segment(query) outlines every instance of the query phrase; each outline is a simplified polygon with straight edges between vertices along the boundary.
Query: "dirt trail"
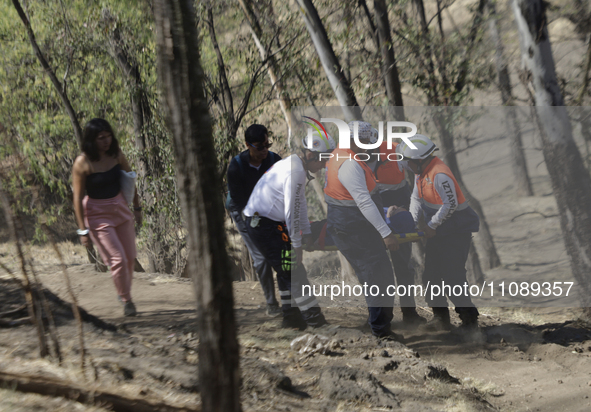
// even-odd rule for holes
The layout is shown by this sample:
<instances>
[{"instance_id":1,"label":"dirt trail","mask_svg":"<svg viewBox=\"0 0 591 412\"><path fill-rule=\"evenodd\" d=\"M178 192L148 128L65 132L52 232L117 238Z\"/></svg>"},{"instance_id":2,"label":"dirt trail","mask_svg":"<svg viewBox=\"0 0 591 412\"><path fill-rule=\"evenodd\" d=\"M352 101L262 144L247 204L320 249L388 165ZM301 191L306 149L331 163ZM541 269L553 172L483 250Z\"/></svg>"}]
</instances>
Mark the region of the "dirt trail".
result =
<instances>
[{"instance_id":1,"label":"dirt trail","mask_svg":"<svg viewBox=\"0 0 591 412\"><path fill-rule=\"evenodd\" d=\"M267 317L264 312L262 292L257 282L234 283L244 375L243 400L246 410L369 410L379 407L391 407L408 411L471 410L543 411L560 410L584 411L590 408L591 359L591 331L563 322L573 315L566 310L483 310L481 335L468 337L455 333L425 333L401 328L398 309L394 327L405 336L405 346L394 342L384 344L369 336L365 326L366 312L359 308L326 308L328 322L341 327L321 331L339 344L329 356L318 354L308 356L296 353L288 347L292 339L314 331L299 332L279 329L280 319ZM94 272L89 264L72 266L69 272L82 306L95 315L120 326L119 332L113 333L87 327L87 343L103 384L137 395L161 397L177 402L191 404L198 402L198 392L195 318L192 283L160 275L137 274L133 290L140 316L125 320L108 274ZM0 366L14 370L40 370L30 364L36 356L36 345L32 328L24 327L0 330ZM41 276L44 286L65 297L60 271L48 265ZM75 327L65 320L60 328L62 339L68 342L69 362L75 362ZM14 401L8 406L0 401L0 410L13 411ZM282 388L285 377L290 378L288 387Z\"/></svg>"},{"instance_id":2,"label":"dirt trail","mask_svg":"<svg viewBox=\"0 0 591 412\"><path fill-rule=\"evenodd\" d=\"M290 348L292 339L314 331L299 332L280 329L280 319L266 317L261 287L255 282L234 282L236 315L239 328L243 376L242 400L245 410L337 410L344 411L398 409L409 411L526 411L591 411L591 331L573 323L577 311L566 308L481 308L481 333L473 336L452 333L427 333L402 327L398 308L393 327L405 337L404 344L380 342L370 336L365 324L368 312L362 307L332 307L326 298L320 300L331 327L318 332L332 340L333 349L327 354L300 354ZM82 246L63 243L61 247L79 303L90 313L119 326L117 333L86 326L87 346L102 387L132 395L190 405L198 404L197 353L198 340L195 326L194 293L191 281L155 274L136 274L132 293L140 316L125 320L109 274L95 272L85 261ZM532 129L523 134L536 196L520 199L513 189L507 149L502 136L491 136L490 129L474 127L470 150L459 153L459 159L466 183L482 203L504 265L486 272L487 280L570 280L568 260L562 243L556 206ZM76 372L77 353L76 328L69 318L58 319L67 367L64 371L37 359L36 338L31 326L0 330L0 369L36 373L49 373L75 380L82 379ZM67 301L62 274L48 246L32 248L33 262L43 284ZM0 389L0 411L58 410L49 401ZM337 281L320 263L318 252L305 257L312 281L323 284ZM0 297L0 313L11 308L16 302ZM0 245L0 257L12 256L12 251L7 244ZM61 410L79 410L80 406L62 401ZM520 302L505 300L502 305L516 305ZM431 312L419 309L425 317Z\"/></svg>"}]
</instances>

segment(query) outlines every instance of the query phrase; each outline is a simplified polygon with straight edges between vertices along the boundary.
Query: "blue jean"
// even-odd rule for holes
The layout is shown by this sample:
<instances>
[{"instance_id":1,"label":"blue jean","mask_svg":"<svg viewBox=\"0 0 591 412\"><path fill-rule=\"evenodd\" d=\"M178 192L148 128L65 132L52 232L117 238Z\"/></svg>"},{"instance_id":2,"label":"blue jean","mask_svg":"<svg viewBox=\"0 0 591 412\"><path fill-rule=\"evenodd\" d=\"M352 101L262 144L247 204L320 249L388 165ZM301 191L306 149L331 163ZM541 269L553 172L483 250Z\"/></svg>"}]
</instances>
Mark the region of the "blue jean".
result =
<instances>
[{"instance_id":1,"label":"blue jean","mask_svg":"<svg viewBox=\"0 0 591 412\"><path fill-rule=\"evenodd\" d=\"M264 256L253 241L248 233L245 221L243 220L241 212L235 211L230 211L231 216L253 260L254 267L257 274L264 293L265 298L267 305L277 305L278 303L275 293L272 265L266 260Z\"/></svg>"}]
</instances>

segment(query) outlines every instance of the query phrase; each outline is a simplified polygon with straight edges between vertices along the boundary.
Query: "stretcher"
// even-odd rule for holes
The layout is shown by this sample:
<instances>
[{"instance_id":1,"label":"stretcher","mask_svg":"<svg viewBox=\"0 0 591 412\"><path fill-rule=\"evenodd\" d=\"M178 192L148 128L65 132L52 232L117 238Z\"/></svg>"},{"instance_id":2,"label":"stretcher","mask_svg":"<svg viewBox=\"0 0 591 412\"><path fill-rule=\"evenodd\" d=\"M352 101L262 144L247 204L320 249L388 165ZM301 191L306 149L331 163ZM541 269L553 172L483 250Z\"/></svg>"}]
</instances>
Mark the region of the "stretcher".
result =
<instances>
[{"instance_id":1,"label":"stretcher","mask_svg":"<svg viewBox=\"0 0 591 412\"><path fill-rule=\"evenodd\" d=\"M425 233L421 231L412 231L415 227L414 222L410 213L406 211L396 215L395 219L385 218L386 222L395 234L399 244L418 241L425 236ZM322 220L320 221L310 222L313 238L315 239L314 244L314 250L331 251L338 251L331 234L327 230L327 220ZM383 212L386 213L387 209L386 207Z\"/></svg>"}]
</instances>

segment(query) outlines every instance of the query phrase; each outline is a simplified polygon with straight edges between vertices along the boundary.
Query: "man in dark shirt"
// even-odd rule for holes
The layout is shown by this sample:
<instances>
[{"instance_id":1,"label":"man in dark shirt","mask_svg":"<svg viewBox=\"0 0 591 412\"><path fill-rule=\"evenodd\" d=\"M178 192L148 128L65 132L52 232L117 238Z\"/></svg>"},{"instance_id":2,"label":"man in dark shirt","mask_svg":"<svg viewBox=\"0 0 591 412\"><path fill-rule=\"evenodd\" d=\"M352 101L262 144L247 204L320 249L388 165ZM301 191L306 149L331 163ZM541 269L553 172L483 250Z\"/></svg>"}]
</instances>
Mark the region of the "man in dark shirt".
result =
<instances>
[{"instance_id":1,"label":"man in dark shirt","mask_svg":"<svg viewBox=\"0 0 591 412\"><path fill-rule=\"evenodd\" d=\"M276 153L269 151L271 144L268 139L268 132L265 126L254 124L245 130L245 141L247 150L234 157L230 163L227 174L228 190L228 197L226 203L226 207L229 211L253 260L255 269L258 275L265 297L267 305L267 314L272 316L279 315L281 311L276 298L273 276L273 270L271 265L255 245L248 234L242 213L257 182L271 166L282 158Z\"/></svg>"}]
</instances>

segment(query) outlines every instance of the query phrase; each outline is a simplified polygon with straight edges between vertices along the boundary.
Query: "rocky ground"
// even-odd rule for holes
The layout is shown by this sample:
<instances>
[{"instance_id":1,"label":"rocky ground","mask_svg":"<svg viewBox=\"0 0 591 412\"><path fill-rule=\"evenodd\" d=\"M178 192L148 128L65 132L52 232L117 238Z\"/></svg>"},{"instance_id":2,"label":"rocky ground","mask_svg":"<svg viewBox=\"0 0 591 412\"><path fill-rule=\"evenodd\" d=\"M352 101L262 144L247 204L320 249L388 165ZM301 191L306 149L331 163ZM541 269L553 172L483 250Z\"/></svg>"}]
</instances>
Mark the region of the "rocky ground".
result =
<instances>
[{"instance_id":1,"label":"rocky ground","mask_svg":"<svg viewBox=\"0 0 591 412\"><path fill-rule=\"evenodd\" d=\"M431 411L591 411L591 330L577 321L579 301L571 299L545 303L544 307L528 308L516 299L505 299L481 308L480 332L467 335L456 330L438 333L403 328L397 308L393 328L404 336L403 342L381 342L370 336L366 326L367 310L353 305L334 305L326 299L320 299L330 327L319 330L296 331L280 329L280 319L266 316L260 286L253 282L234 282L234 288L242 367L242 402L244 410L293 411L359 411L382 410ZM86 373L80 372L80 345L75 321L66 307L50 301L55 316L63 360L59 367L55 358L40 359L36 331L30 324L0 328L0 374L9 372L52 378L129 397L191 408L199 407L198 355L198 334L195 325L194 295L191 281L158 274L137 272L132 292L140 315L132 319L125 319L108 274L98 273L87 262L81 246L66 242L60 244L73 288L81 306L98 320L84 323L84 343L87 353ZM486 281L571 281L569 261L562 242L557 210L532 120L523 123L524 145L536 196L521 198L513 185L506 135L494 123L476 124L457 137L460 167L466 184L483 205L503 266L485 271ZM21 393L8 384L0 387L0 411L104 411L103 405L91 406L57 397ZM63 300L70 300L61 269L49 246L33 246L28 253L41 283ZM572 29L563 18L550 22L559 72L573 75L585 47L573 39ZM313 282L320 284L335 282L334 257L316 254L305 257ZM21 307L25 299L14 281L2 274L0 278L0 316ZM323 351L301 353L289 345L299 337L323 343ZM8 242L0 245L0 261L19 273L14 251ZM487 92L476 97L475 104L498 104L498 95ZM513 58L518 59L515 37L507 44ZM487 113L500 124L500 110ZM22 318L27 313L22 311L11 314L10 319ZM418 313L429 318L431 312L420 307Z\"/></svg>"},{"instance_id":2,"label":"rocky ground","mask_svg":"<svg viewBox=\"0 0 591 412\"><path fill-rule=\"evenodd\" d=\"M270 318L265 314L260 286L253 282L234 283L243 375L242 399L245 410L377 410L398 409L410 411L567 410L589 410L591 331L569 320L575 316L571 310L482 310L481 332L469 335L454 331L437 333L403 328L398 315L393 327L404 336L404 342L381 342L370 336L365 325L366 312L358 308L329 308L325 310L330 327L302 332L280 329L280 318ZM0 371L56 377L79 383L86 379L88 385L128 396L163 401L172 405L199 405L198 359L192 284L187 281L156 274L137 274L133 290L140 316L133 319L122 318L122 307L117 301L108 274L95 272L89 264L75 264L68 271L82 307L108 323L98 326L85 322L85 344L90 365L84 378L79 371L79 347L76 324L66 309L53 303L64 360L61 368L52 360L39 360L35 329L28 325L0 329ZM76 402L18 393L4 387L0 401L0 411L90 410ZM0 313L16 308L23 302L22 293L13 281L3 278L0 284ZM289 346L293 340L306 334L326 336L323 352L300 353ZM48 289L66 298L62 272L48 264L38 275Z\"/></svg>"}]
</instances>

